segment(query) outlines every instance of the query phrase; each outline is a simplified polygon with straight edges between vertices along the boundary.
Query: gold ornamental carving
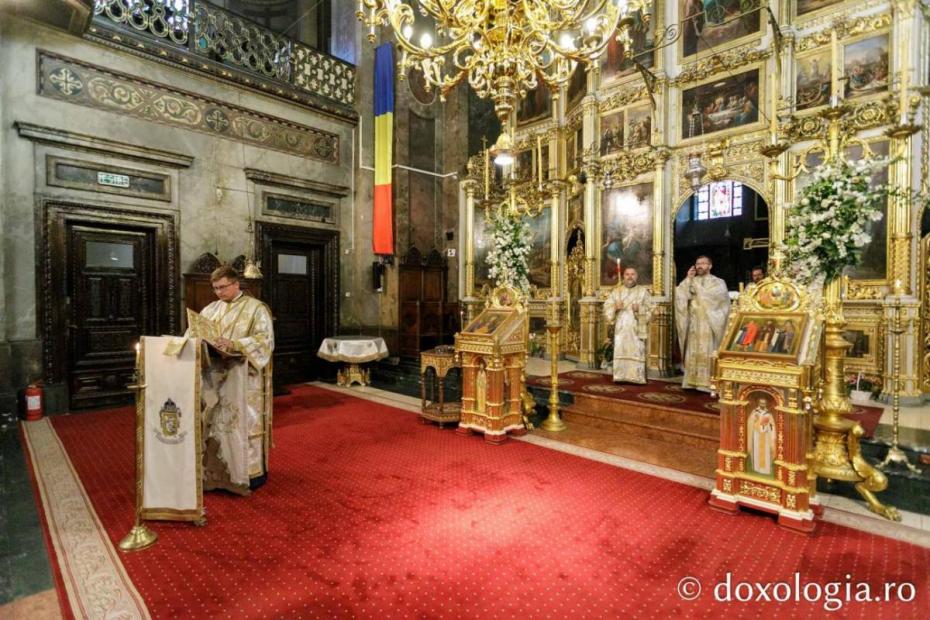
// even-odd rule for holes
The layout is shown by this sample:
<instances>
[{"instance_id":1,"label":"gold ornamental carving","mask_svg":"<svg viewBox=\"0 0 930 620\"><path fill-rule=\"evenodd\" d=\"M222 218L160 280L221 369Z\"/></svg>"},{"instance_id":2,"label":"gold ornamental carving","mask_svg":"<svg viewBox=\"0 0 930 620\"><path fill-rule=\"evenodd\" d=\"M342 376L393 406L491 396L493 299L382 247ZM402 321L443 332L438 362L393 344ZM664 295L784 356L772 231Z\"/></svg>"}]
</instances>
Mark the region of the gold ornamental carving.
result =
<instances>
[{"instance_id":1,"label":"gold ornamental carving","mask_svg":"<svg viewBox=\"0 0 930 620\"><path fill-rule=\"evenodd\" d=\"M849 37L872 32L892 26L892 17L889 12L876 15L871 15L850 19L840 19L833 22L831 26L818 31L810 35L801 38L796 45L796 52L800 53L814 48L831 44L832 30L835 30L839 39L843 39Z\"/></svg>"},{"instance_id":2,"label":"gold ornamental carving","mask_svg":"<svg viewBox=\"0 0 930 620\"><path fill-rule=\"evenodd\" d=\"M746 480L740 480L739 494L754 497L774 503L778 503L781 498L781 493L777 488L755 484Z\"/></svg>"},{"instance_id":3,"label":"gold ornamental carving","mask_svg":"<svg viewBox=\"0 0 930 620\"><path fill-rule=\"evenodd\" d=\"M859 284L852 280L848 280L846 300L880 300L885 296L881 287L869 286Z\"/></svg>"},{"instance_id":4,"label":"gold ornamental carving","mask_svg":"<svg viewBox=\"0 0 930 620\"><path fill-rule=\"evenodd\" d=\"M617 156L603 160L601 167L601 175L605 185L631 181L642 175L653 172L656 167L656 163L666 152L662 149L650 149L637 152L622 150Z\"/></svg>"},{"instance_id":5,"label":"gold ornamental carving","mask_svg":"<svg viewBox=\"0 0 930 620\"><path fill-rule=\"evenodd\" d=\"M723 52L717 53L701 61L685 66L680 74L669 83L673 86L680 86L705 79L721 72L729 72L744 66L767 59L771 54L770 50L756 48L756 43L739 47Z\"/></svg>"},{"instance_id":6,"label":"gold ornamental carving","mask_svg":"<svg viewBox=\"0 0 930 620\"><path fill-rule=\"evenodd\" d=\"M598 104L598 108L601 113L605 113L649 97L649 91L645 85L641 84L635 86L622 89L603 100Z\"/></svg>"}]
</instances>

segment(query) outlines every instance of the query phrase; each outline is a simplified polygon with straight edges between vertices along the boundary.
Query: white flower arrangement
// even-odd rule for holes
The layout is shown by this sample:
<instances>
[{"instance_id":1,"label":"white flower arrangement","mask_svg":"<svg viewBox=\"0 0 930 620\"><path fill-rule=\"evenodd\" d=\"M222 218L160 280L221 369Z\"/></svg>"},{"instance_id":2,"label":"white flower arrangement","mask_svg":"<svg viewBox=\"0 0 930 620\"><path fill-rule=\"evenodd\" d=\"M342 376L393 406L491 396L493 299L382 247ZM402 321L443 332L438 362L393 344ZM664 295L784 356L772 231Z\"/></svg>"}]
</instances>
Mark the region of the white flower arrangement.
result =
<instances>
[{"instance_id":1,"label":"white flower arrangement","mask_svg":"<svg viewBox=\"0 0 930 620\"><path fill-rule=\"evenodd\" d=\"M853 162L842 160L828 162L820 166L813 172L811 182L802 191L799 200L788 209L786 241L789 269L798 280L807 284L819 279L828 282L840 276L844 267L860 265L862 248L871 241L871 222L880 220L883 216L882 208L896 191L886 185L872 186L871 179L874 173L888 165L888 159L864 159Z\"/></svg>"},{"instance_id":2,"label":"white flower arrangement","mask_svg":"<svg viewBox=\"0 0 930 620\"><path fill-rule=\"evenodd\" d=\"M487 220L490 232L487 259L490 277L497 286L509 286L525 294L529 292L528 266L531 238L529 223L522 217L508 215L504 209L488 209Z\"/></svg>"}]
</instances>

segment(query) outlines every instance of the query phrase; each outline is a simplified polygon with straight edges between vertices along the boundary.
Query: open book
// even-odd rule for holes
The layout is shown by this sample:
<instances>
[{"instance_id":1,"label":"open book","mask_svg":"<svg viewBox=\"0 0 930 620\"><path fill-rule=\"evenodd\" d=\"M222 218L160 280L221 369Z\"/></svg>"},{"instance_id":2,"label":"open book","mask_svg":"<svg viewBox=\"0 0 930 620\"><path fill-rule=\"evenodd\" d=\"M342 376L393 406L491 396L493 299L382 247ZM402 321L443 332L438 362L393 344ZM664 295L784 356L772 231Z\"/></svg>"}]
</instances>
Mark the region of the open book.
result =
<instances>
[{"instance_id":1,"label":"open book","mask_svg":"<svg viewBox=\"0 0 930 620\"><path fill-rule=\"evenodd\" d=\"M187 309L187 315L188 331L185 337L175 338L166 348L163 354L178 356L189 338L200 338L209 345L211 349L224 358L231 358L242 357L241 353L234 351L224 351L219 348L216 343L222 336L222 329L218 323L204 317L191 309Z\"/></svg>"}]
</instances>

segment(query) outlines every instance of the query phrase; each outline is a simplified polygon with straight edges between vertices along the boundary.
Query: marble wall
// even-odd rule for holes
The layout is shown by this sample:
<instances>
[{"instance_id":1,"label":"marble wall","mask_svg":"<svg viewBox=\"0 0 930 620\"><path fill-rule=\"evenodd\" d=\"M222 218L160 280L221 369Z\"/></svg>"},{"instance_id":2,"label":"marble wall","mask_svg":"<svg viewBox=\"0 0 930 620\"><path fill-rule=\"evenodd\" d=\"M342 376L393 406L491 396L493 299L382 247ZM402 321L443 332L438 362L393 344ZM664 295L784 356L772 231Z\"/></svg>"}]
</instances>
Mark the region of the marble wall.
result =
<instances>
[{"instance_id":1,"label":"marble wall","mask_svg":"<svg viewBox=\"0 0 930 620\"><path fill-rule=\"evenodd\" d=\"M37 218L42 201L61 198L80 204L171 212L179 224L180 270L183 274L204 251L216 252L223 261L248 252L252 237L247 230L249 218L298 226L315 226L308 222L262 214L258 187L246 177L246 168L344 188L337 225L340 235L340 332L382 332L390 339L397 326L397 265L388 268L382 294L372 288L371 209L373 194L373 50L352 12L335 5L333 12L334 54L358 64L357 124L88 41L39 23L6 16L0 25L0 172L0 227L0 410L13 406L12 394L42 373L41 332L37 326ZM65 97L42 96L38 87L37 62L40 51L225 104L336 135L339 143L338 164L179 126L73 103ZM464 169L467 153L467 90L461 86L444 102L418 100L406 82L398 80L395 120L395 248L399 257L415 242L422 252L458 247L458 176ZM166 174L172 179L171 201L161 202L48 185L45 170L47 156L59 156ZM432 125L432 145L424 150L405 129L410 113ZM70 138L59 144L24 135L23 126L54 130ZM449 299L457 301L457 261L449 260ZM410 200L411 186L434 189L435 201ZM175 164L130 154L132 149L162 153ZM85 149L73 139L78 134L93 137L98 147ZM421 150L434 153L432 165L423 161ZM112 153L99 144L116 144ZM447 240L446 231L455 231L453 240Z\"/></svg>"},{"instance_id":2,"label":"marble wall","mask_svg":"<svg viewBox=\"0 0 930 620\"><path fill-rule=\"evenodd\" d=\"M353 123L93 43L40 24L5 16L0 25L0 158L0 186L4 198L0 204L0 277L0 410L11 406L10 394L41 375L40 332L37 328L36 235L38 204L51 197L89 205L112 205L127 209L174 212L180 226L180 272L186 272L193 261L205 251L216 251L223 261L248 252L252 237L247 230L250 215L271 222L312 227L305 221L261 215L260 198L244 173L249 168L348 189L348 197L342 200L339 218L340 246L350 260L341 262L342 293L365 301L364 305L346 304L341 308L342 322L377 322L377 305L366 299L367 283L356 278L356 262L370 262L370 228L366 231L363 217L355 218L362 205L371 203L370 183L357 177L356 148L357 126ZM40 50L107 69L111 71L293 123L335 134L339 142L338 164L161 123L42 96L37 91L37 56ZM45 168L47 154L168 174L173 183L170 203L47 185ZM42 127L69 136L80 134L115 143L114 152L71 144L50 144L42 139L25 137L17 126ZM147 149L190 161L188 166L160 166L156 158L147 160ZM139 148L140 157L125 155L128 148ZM353 202L352 191L362 188Z\"/></svg>"}]
</instances>

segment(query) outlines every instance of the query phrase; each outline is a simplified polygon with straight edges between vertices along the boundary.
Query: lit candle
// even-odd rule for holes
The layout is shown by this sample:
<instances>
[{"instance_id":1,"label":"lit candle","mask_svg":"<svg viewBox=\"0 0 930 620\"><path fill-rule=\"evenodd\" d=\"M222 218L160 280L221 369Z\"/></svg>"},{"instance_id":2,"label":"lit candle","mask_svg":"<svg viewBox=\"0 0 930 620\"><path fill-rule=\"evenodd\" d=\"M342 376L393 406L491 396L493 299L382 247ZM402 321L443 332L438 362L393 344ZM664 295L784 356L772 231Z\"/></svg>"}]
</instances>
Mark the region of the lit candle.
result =
<instances>
[{"instance_id":1,"label":"lit candle","mask_svg":"<svg viewBox=\"0 0 930 620\"><path fill-rule=\"evenodd\" d=\"M617 257L616 262L616 268L618 282L620 279L621 259Z\"/></svg>"},{"instance_id":2,"label":"lit candle","mask_svg":"<svg viewBox=\"0 0 930 620\"><path fill-rule=\"evenodd\" d=\"M141 349L140 342L137 342L134 347L135 349L135 367L137 370L140 368L141 354Z\"/></svg>"}]
</instances>

